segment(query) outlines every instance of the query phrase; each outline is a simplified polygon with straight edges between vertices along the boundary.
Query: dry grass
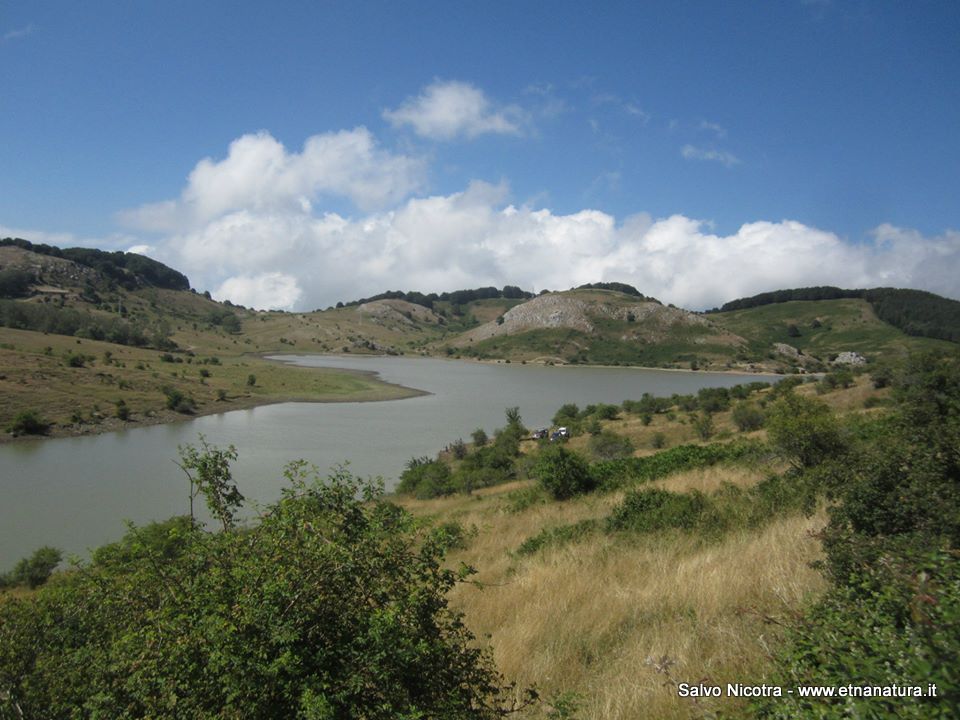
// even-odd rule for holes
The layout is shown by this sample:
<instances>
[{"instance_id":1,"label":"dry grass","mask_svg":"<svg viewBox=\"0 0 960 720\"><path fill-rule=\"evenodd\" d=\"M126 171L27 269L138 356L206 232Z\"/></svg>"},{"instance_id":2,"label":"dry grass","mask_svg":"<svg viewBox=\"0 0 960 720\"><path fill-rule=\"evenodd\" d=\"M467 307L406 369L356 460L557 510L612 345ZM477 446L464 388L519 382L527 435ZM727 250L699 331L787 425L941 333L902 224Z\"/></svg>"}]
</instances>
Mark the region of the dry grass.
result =
<instances>
[{"instance_id":1,"label":"dry grass","mask_svg":"<svg viewBox=\"0 0 960 720\"><path fill-rule=\"evenodd\" d=\"M579 718L687 718L695 708L668 681L761 682L769 665L768 652L776 642L777 620L791 616L824 588L822 577L808 566L821 552L815 533L825 522L824 516L776 518L764 528L731 534L712 544L682 532L642 536L594 534L575 544L547 550L521 560L511 554L522 542L546 527L606 516L622 496L616 494L533 506L519 513L509 513L503 496L523 483L507 488L492 488L472 498L457 497L434 501L402 501L412 512L477 527L478 534L467 548L450 558L477 567L480 586L463 585L453 593L453 604L464 611L468 625L492 651L501 673L523 685L535 685L546 699L570 692L580 695ZM672 490L700 489L709 493L725 481L746 487L762 478L759 473L739 468L712 468L677 474L658 483ZM658 672L648 659L667 657L671 664L668 675ZM549 710L548 703L533 714L540 718Z\"/></svg>"}]
</instances>

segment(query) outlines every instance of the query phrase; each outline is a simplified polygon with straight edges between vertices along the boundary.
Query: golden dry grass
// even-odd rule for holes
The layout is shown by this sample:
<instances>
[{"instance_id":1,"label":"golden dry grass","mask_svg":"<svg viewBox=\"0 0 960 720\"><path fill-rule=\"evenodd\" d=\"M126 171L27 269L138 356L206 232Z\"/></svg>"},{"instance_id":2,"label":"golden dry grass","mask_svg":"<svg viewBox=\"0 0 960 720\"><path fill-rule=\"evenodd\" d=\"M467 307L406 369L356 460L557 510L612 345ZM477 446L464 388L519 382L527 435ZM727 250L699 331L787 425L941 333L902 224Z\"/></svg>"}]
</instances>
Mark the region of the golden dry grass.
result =
<instances>
[{"instance_id":1,"label":"golden dry grass","mask_svg":"<svg viewBox=\"0 0 960 720\"><path fill-rule=\"evenodd\" d=\"M761 682L769 665L769 651L776 643L777 621L790 617L825 588L823 579L808 565L821 554L815 534L825 523L824 516L777 518L761 529L732 533L713 543L688 534L672 533L641 536L594 534L577 542L520 559L512 554L523 541L549 526L605 517L622 496L617 494L535 505L519 513L510 513L503 496L524 484L490 489L472 498L456 497L433 501L401 501L412 512L477 527L477 534L466 550L456 552L450 559L477 567L479 586L465 585L454 590L452 600L483 644L489 645L500 672L524 686L533 684L548 701L531 714L542 718L549 710L549 699L568 692L580 695L578 719L688 718L694 709L689 700L679 698L669 681ZM746 487L762 478L761 473L740 468L712 468L677 474L658 483L672 490L700 489L709 493L725 481ZM668 658L668 675L657 671L652 659Z\"/></svg>"}]
</instances>

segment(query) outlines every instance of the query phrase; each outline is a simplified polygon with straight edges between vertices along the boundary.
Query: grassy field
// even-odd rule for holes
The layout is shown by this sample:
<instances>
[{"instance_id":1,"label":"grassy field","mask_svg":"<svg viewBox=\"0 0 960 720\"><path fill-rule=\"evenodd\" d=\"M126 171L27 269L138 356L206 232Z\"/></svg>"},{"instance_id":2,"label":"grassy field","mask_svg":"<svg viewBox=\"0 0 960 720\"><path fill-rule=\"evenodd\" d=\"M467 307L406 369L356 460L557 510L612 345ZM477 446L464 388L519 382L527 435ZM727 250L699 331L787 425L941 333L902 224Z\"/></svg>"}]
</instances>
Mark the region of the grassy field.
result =
<instances>
[{"instance_id":1,"label":"grassy field","mask_svg":"<svg viewBox=\"0 0 960 720\"><path fill-rule=\"evenodd\" d=\"M898 329L878 319L869 304L863 299L841 299L811 302L800 301L772 304L743 310L710 314L710 318L733 332L748 339L750 351L759 358L767 355L774 343L785 343L824 360L832 353L855 351L870 356L886 353L901 355L909 349L945 348L954 346L944 341L909 336ZM789 333L790 325L795 325L800 335L794 336Z\"/></svg>"},{"instance_id":2,"label":"grassy field","mask_svg":"<svg viewBox=\"0 0 960 720\"><path fill-rule=\"evenodd\" d=\"M77 338L0 328L0 427L6 428L23 409L33 410L43 419L52 423L51 436L102 432L130 424L156 423L282 401L360 401L397 399L419 394L413 390L385 383L368 374L332 370L299 368L240 353L228 341L212 336L189 352L169 353ZM187 414L166 407L171 388L192 399L195 408ZM130 417L121 420L118 408L121 400ZM0 440L11 438L5 433Z\"/></svg>"},{"instance_id":3,"label":"grassy field","mask_svg":"<svg viewBox=\"0 0 960 720\"><path fill-rule=\"evenodd\" d=\"M676 683L760 684L771 679L771 655L777 648L782 629L828 587L821 573L810 565L822 558L819 532L827 521L823 507L811 515L788 511L711 536L676 529L643 533L607 530L604 523L626 492L593 493L562 502L550 501L529 479L427 501L399 495L396 501L429 524L458 523L465 531L463 544L448 557L453 568L463 563L476 569L475 583L457 587L452 600L482 644L489 646L500 672L524 686L534 685L546 701L528 715L537 718L575 717L583 720L736 716L750 713L737 699L691 699L678 697ZM723 493L729 485L746 490L787 468L783 461L772 456L673 473L646 486L677 492ZM700 442L685 412L659 413L648 426L637 416L621 412L618 419L601 421L604 429L632 439L637 457L652 454L653 435L664 435L667 447ZM876 389L864 374L850 386L819 395L813 382L799 386L794 392L817 396L842 415L881 412L888 389ZM530 551L519 550L525 542L546 530L585 526L584 531ZM738 433L729 411L713 414L718 439L741 437L764 439L765 430ZM588 433L570 439L568 448L588 454ZM752 397L754 403L770 396L769 388ZM527 452L535 451L533 443L523 444Z\"/></svg>"},{"instance_id":4,"label":"grassy field","mask_svg":"<svg viewBox=\"0 0 960 720\"><path fill-rule=\"evenodd\" d=\"M465 548L452 553L450 561L475 566L477 584L461 586L453 596L453 605L464 612L469 626L491 649L499 670L522 685L535 685L546 700L534 717L575 717L584 719L687 718L698 712L732 709L729 701L698 707L677 695L673 682L762 682L768 667L768 654L776 642L779 622L799 611L825 588L822 578L809 564L821 555L815 534L825 523L824 515L779 517L760 529L733 533L711 542L680 532L640 536L595 533L577 542L520 558L514 553L523 541L547 527L604 517L621 498L621 493L535 505L519 512L511 511L510 495L524 488L524 482L434 501L401 500L405 507L436 522L456 521L477 532ZM763 476L740 468L715 468L678 474L658 483L673 490L695 488L712 491L725 481L748 487ZM550 714L576 707L576 715Z\"/></svg>"}]
</instances>

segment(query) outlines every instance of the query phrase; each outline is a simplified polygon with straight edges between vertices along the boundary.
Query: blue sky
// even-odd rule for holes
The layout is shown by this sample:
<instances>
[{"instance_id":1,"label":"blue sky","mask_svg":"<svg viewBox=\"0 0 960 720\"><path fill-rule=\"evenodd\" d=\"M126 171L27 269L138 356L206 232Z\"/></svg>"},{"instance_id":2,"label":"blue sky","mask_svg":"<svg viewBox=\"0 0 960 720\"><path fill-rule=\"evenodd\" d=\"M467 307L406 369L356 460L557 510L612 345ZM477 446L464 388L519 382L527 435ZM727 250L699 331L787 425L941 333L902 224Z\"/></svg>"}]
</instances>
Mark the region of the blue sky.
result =
<instances>
[{"instance_id":1,"label":"blue sky","mask_svg":"<svg viewBox=\"0 0 960 720\"><path fill-rule=\"evenodd\" d=\"M309 309L387 289L448 290L482 283L558 289L599 279L627 281L667 301L697 308L788 284L903 285L960 295L960 3L797 0L722 3L673 1L660 3L243 2L1 2L0 13L0 232L48 242L140 249L187 272L197 287L253 305Z\"/></svg>"}]
</instances>

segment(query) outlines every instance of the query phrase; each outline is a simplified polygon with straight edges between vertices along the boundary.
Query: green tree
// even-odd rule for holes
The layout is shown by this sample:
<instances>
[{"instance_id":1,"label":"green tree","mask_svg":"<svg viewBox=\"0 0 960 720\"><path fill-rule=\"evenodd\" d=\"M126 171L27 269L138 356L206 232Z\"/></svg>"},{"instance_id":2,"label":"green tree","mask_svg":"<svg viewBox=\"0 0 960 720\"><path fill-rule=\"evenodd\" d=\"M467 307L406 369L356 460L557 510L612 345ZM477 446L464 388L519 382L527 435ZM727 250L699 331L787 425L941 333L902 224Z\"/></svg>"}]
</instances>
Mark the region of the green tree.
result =
<instances>
[{"instance_id":1,"label":"green tree","mask_svg":"<svg viewBox=\"0 0 960 720\"><path fill-rule=\"evenodd\" d=\"M839 426L830 408L821 401L791 392L786 392L768 408L766 426L771 440L797 469L811 468L828 459L832 458L843 449L844 445Z\"/></svg>"},{"instance_id":2,"label":"green tree","mask_svg":"<svg viewBox=\"0 0 960 720\"><path fill-rule=\"evenodd\" d=\"M78 717L131 718L329 718L385 720L425 718L482 719L501 717L517 709L512 693L446 598L450 590L470 573L450 570L443 560L450 533L430 531L402 509L382 499L382 486L359 481L341 470L321 481L300 462L287 467L288 486L278 502L263 509L257 524L207 533L192 523L157 526L148 534L133 527L116 549L96 553L93 561L26 598L0 597L0 712L4 717L62 719Z\"/></svg>"},{"instance_id":3,"label":"green tree","mask_svg":"<svg viewBox=\"0 0 960 720\"><path fill-rule=\"evenodd\" d=\"M762 408L751 402L741 401L734 406L732 413L732 418L738 429L742 432L747 432L760 429L764 426L765 418Z\"/></svg>"},{"instance_id":4,"label":"green tree","mask_svg":"<svg viewBox=\"0 0 960 720\"><path fill-rule=\"evenodd\" d=\"M715 427L712 416L709 412L704 411L693 418L692 423L695 431L700 439L705 441L710 439L715 434Z\"/></svg>"},{"instance_id":5,"label":"green tree","mask_svg":"<svg viewBox=\"0 0 960 720\"><path fill-rule=\"evenodd\" d=\"M31 588L36 588L45 583L62 560L62 552L56 548L45 546L36 550L30 557L21 559L10 574L9 578L15 584L27 585Z\"/></svg>"},{"instance_id":6,"label":"green tree","mask_svg":"<svg viewBox=\"0 0 960 720\"><path fill-rule=\"evenodd\" d=\"M481 428L477 428L471 433L471 437L474 445L477 447L482 447L486 445L489 439L486 432Z\"/></svg>"},{"instance_id":7,"label":"green tree","mask_svg":"<svg viewBox=\"0 0 960 720\"><path fill-rule=\"evenodd\" d=\"M556 443L545 448L540 454L533 468L532 473L540 483L555 499L563 500L592 490L596 484L590 473L587 463L580 455Z\"/></svg>"},{"instance_id":8,"label":"green tree","mask_svg":"<svg viewBox=\"0 0 960 720\"><path fill-rule=\"evenodd\" d=\"M233 480L229 464L237 460L237 449L231 445L226 449L221 449L208 445L204 436L200 434L200 449L190 444L178 447L180 458L179 466L188 477L190 485L190 517L194 518L194 499L199 495L203 495L211 515L222 524L223 529L227 530L233 526L236 515L242 506L244 499Z\"/></svg>"}]
</instances>

